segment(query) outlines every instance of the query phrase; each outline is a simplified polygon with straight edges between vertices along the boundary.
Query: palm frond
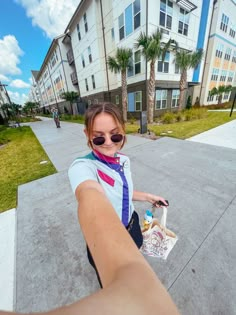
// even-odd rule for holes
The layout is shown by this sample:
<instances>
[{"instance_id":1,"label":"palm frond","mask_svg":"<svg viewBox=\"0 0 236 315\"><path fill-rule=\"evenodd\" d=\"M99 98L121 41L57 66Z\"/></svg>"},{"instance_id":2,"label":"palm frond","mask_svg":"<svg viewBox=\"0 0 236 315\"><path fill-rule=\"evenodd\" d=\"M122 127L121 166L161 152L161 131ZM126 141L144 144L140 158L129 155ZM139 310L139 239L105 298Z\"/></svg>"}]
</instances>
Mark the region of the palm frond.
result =
<instances>
[{"instance_id":1,"label":"palm frond","mask_svg":"<svg viewBox=\"0 0 236 315\"><path fill-rule=\"evenodd\" d=\"M120 72L120 67L115 58L110 56L109 55L107 62L109 68L111 72L117 73Z\"/></svg>"}]
</instances>

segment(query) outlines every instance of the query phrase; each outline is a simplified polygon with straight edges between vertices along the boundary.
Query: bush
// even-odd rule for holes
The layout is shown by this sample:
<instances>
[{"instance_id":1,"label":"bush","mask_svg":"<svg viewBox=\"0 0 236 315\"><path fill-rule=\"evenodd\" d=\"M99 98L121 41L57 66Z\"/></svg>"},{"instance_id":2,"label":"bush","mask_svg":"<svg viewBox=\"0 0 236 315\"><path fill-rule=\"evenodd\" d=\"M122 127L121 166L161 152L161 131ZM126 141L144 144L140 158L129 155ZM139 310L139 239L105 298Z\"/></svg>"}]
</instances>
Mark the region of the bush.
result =
<instances>
[{"instance_id":1,"label":"bush","mask_svg":"<svg viewBox=\"0 0 236 315\"><path fill-rule=\"evenodd\" d=\"M191 97L189 94L186 104L186 109L190 110L192 106L192 102Z\"/></svg>"},{"instance_id":2,"label":"bush","mask_svg":"<svg viewBox=\"0 0 236 315\"><path fill-rule=\"evenodd\" d=\"M130 116L129 120L128 118L129 123L133 125L136 121L136 118L134 116Z\"/></svg>"},{"instance_id":3,"label":"bush","mask_svg":"<svg viewBox=\"0 0 236 315\"><path fill-rule=\"evenodd\" d=\"M185 112L184 115L185 120L188 121L192 120L194 117L192 111L189 110Z\"/></svg>"},{"instance_id":4,"label":"bush","mask_svg":"<svg viewBox=\"0 0 236 315\"><path fill-rule=\"evenodd\" d=\"M175 121L175 117L174 113L170 112L166 112L162 117L162 122L168 124L173 123Z\"/></svg>"},{"instance_id":5,"label":"bush","mask_svg":"<svg viewBox=\"0 0 236 315\"><path fill-rule=\"evenodd\" d=\"M183 120L184 120L184 118L181 112L179 112L175 114L176 121L179 122Z\"/></svg>"}]
</instances>

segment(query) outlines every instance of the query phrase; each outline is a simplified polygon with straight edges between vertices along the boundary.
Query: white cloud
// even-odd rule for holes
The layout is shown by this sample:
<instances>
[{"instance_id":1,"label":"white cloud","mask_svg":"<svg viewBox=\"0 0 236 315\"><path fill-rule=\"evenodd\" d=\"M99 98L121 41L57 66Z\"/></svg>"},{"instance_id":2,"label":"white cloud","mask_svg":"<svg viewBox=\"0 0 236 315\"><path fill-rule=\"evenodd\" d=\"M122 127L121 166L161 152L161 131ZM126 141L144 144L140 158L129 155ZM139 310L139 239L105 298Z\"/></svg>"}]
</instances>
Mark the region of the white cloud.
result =
<instances>
[{"instance_id":1,"label":"white cloud","mask_svg":"<svg viewBox=\"0 0 236 315\"><path fill-rule=\"evenodd\" d=\"M11 87L18 88L29 88L30 86L30 84L23 81L19 79L15 79L17 80L13 80L10 84Z\"/></svg>"},{"instance_id":2,"label":"white cloud","mask_svg":"<svg viewBox=\"0 0 236 315\"><path fill-rule=\"evenodd\" d=\"M11 80L9 78L1 74L0 75L0 82L8 82Z\"/></svg>"},{"instance_id":3,"label":"white cloud","mask_svg":"<svg viewBox=\"0 0 236 315\"><path fill-rule=\"evenodd\" d=\"M22 105L26 102L28 101L28 95L27 95L24 93L20 94L19 92L13 92L8 90L8 93L10 97L11 101L11 102Z\"/></svg>"},{"instance_id":4,"label":"white cloud","mask_svg":"<svg viewBox=\"0 0 236 315\"><path fill-rule=\"evenodd\" d=\"M19 46L15 36L11 35L7 35L2 38L4 39L0 39L0 73L3 75L17 75L21 74L21 70L16 66L20 63L19 57L23 55L24 53Z\"/></svg>"},{"instance_id":5,"label":"white cloud","mask_svg":"<svg viewBox=\"0 0 236 315\"><path fill-rule=\"evenodd\" d=\"M26 11L27 16L32 19L32 24L41 28L50 39L52 39L62 34L64 31L76 9L80 1L76 0L59 0L61 1L55 0L16 0L16 2L20 4Z\"/></svg>"}]
</instances>

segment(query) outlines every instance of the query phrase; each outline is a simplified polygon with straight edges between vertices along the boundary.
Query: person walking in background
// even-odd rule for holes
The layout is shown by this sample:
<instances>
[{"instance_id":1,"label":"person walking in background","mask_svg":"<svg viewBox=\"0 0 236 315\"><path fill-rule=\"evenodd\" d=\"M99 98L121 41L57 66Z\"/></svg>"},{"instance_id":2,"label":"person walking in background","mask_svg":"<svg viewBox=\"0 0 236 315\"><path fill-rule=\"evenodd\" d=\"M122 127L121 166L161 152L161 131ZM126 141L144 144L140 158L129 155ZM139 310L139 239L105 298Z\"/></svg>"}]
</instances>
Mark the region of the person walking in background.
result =
<instances>
[{"instance_id":1,"label":"person walking in background","mask_svg":"<svg viewBox=\"0 0 236 315\"><path fill-rule=\"evenodd\" d=\"M56 108L53 108L52 111L52 115L57 128L60 128L60 119L58 111Z\"/></svg>"},{"instance_id":2,"label":"person walking in background","mask_svg":"<svg viewBox=\"0 0 236 315\"><path fill-rule=\"evenodd\" d=\"M134 190L131 174L129 158L123 154L119 154L119 150L122 149L126 141L125 130L125 126L122 115L117 106L111 103L103 103L99 104L95 104L89 107L85 114L85 132L87 139L88 146L92 149L92 152L85 156L75 160L70 167L68 173L71 185L79 204L79 197L81 190L87 187L97 190L108 197L118 216L139 249L142 245L143 239L139 222L139 217L137 213L134 209L133 201L146 201L159 208L158 202L161 201L164 205L168 206L164 198L148 193ZM87 246L87 250L88 260L95 270L101 287L103 285L91 254L89 246ZM109 224L103 227L107 230L107 236L109 239ZM96 213L95 216L100 215Z\"/></svg>"}]
</instances>

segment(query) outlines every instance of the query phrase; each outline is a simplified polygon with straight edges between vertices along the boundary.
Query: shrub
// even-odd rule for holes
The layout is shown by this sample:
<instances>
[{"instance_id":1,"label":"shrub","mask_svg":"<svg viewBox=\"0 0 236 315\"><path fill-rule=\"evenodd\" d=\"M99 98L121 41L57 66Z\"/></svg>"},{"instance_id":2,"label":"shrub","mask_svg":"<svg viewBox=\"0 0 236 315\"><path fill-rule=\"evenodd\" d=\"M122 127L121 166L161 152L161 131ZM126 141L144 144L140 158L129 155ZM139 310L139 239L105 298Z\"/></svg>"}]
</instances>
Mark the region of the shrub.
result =
<instances>
[{"instance_id":1,"label":"shrub","mask_svg":"<svg viewBox=\"0 0 236 315\"><path fill-rule=\"evenodd\" d=\"M162 117L162 122L165 123L169 124L174 122L175 121L175 117L174 113L170 112L166 112Z\"/></svg>"},{"instance_id":2,"label":"shrub","mask_svg":"<svg viewBox=\"0 0 236 315\"><path fill-rule=\"evenodd\" d=\"M184 113L184 117L186 121L189 121L193 119L193 115L192 111L189 110Z\"/></svg>"},{"instance_id":3,"label":"shrub","mask_svg":"<svg viewBox=\"0 0 236 315\"><path fill-rule=\"evenodd\" d=\"M132 116L127 120L131 123L129 124L134 124L136 122L136 118L133 116Z\"/></svg>"},{"instance_id":4,"label":"shrub","mask_svg":"<svg viewBox=\"0 0 236 315\"><path fill-rule=\"evenodd\" d=\"M191 97L189 94L186 104L186 109L189 109L187 110L191 109L192 105L192 102Z\"/></svg>"},{"instance_id":5,"label":"shrub","mask_svg":"<svg viewBox=\"0 0 236 315\"><path fill-rule=\"evenodd\" d=\"M175 114L176 121L179 122L183 120L184 120L184 118L181 112L179 112Z\"/></svg>"}]
</instances>

